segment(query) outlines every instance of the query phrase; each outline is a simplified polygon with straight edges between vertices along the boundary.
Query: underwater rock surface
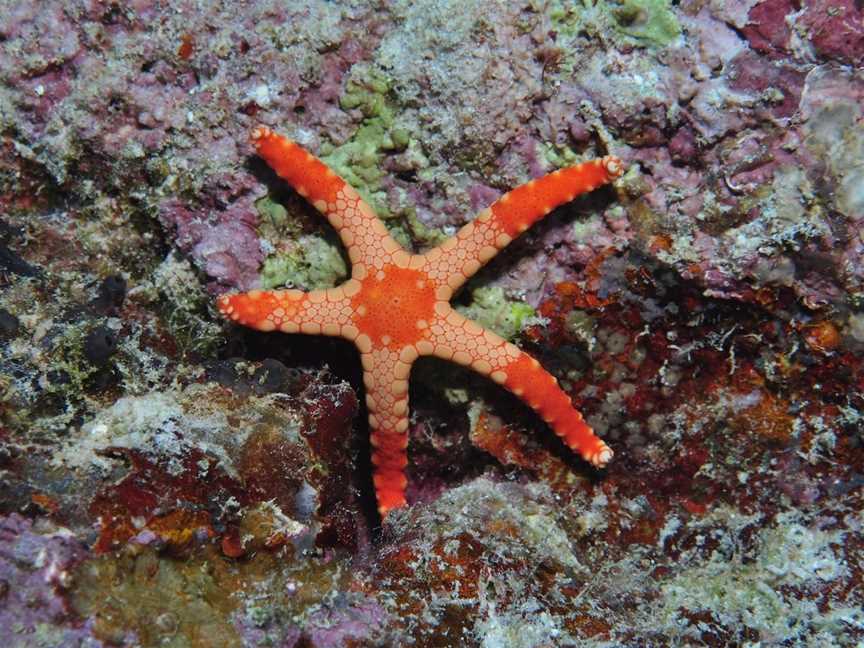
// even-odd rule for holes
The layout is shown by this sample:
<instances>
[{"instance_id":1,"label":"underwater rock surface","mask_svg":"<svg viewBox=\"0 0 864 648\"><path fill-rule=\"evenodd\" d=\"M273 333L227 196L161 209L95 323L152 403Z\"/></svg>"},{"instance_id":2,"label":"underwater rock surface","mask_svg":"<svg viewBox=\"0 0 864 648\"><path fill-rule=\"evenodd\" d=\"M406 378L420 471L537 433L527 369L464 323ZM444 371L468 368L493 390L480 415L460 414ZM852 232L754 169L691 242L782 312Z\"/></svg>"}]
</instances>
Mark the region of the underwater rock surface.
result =
<instances>
[{"instance_id":1,"label":"underwater rock surface","mask_svg":"<svg viewBox=\"0 0 864 648\"><path fill-rule=\"evenodd\" d=\"M856 645L864 640L864 49L864 7L851 0L647 0L246 2L54 0L31 4L0 0L0 644L4 646L437 646ZM252 155L248 131L262 122L318 154L363 194L402 245L417 252L435 246L510 188L574 162L614 153L630 167L621 181L552 212L486 267L453 302L460 311L537 356L616 453L608 469L597 473L572 456L536 416L496 386L450 363L421 362L411 377L410 506L380 522L375 511L359 359L341 340L243 331L219 320L213 301L221 291L289 286L307 289L336 285L348 276L344 251L318 214Z\"/></svg>"}]
</instances>

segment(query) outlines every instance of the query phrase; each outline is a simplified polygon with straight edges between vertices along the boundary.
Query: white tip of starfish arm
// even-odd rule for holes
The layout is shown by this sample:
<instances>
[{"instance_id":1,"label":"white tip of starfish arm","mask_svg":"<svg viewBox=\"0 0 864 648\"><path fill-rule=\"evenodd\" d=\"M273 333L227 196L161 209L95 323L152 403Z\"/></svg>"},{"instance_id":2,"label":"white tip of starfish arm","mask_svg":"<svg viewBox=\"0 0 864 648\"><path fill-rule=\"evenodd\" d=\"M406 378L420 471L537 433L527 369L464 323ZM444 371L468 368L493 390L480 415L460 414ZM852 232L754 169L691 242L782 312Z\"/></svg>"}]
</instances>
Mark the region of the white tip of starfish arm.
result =
<instances>
[{"instance_id":1,"label":"white tip of starfish arm","mask_svg":"<svg viewBox=\"0 0 864 648\"><path fill-rule=\"evenodd\" d=\"M250 136L253 143L265 138L272 134L272 132L269 127L259 124L251 131Z\"/></svg>"},{"instance_id":2,"label":"white tip of starfish arm","mask_svg":"<svg viewBox=\"0 0 864 648\"><path fill-rule=\"evenodd\" d=\"M592 455L588 459L591 464L598 468L602 468L607 465L614 455L614 452L605 443L601 443L600 448Z\"/></svg>"},{"instance_id":3,"label":"white tip of starfish arm","mask_svg":"<svg viewBox=\"0 0 864 648\"><path fill-rule=\"evenodd\" d=\"M603 157L601 161L604 168L612 180L619 177L624 173L625 167L623 161L616 156L608 155Z\"/></svg>"},{"instance_id":4,"label":"white tip of starfish arm","mask_svg":"<svg viewBox=\"0 0 864 648\"><path fill-rule=\"evenodd\" d=\"M231 299L234 295L234 293L224 293L218 297L217 302L217 308L221 311L219 312L225 313L231 306Z\"/></svg>"}]
</instances>

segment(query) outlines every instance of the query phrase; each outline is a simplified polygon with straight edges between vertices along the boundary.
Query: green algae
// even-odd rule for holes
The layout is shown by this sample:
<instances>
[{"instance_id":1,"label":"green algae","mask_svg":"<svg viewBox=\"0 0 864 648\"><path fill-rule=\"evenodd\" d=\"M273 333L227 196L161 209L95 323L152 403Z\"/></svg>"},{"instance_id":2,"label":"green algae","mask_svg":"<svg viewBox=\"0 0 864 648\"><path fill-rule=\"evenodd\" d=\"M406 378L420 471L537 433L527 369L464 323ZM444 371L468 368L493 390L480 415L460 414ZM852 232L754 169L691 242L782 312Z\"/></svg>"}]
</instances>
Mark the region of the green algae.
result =
<instances>
[{"instance_id":1,"label":"green algae","mask_svg":"<svg viewBox=\"0 0 864 648\"><path fill-rule=\"evenodd\" d=\"M406 239L416 241L419 246L427 248L437 247L449 238L444 232L439 229L426 226L417 216L415 208L412 207L405 210L405 219ZM408 247L398 238L396 239L408 249ZM391 229L391 235L395 234ZM411 231L409 236L407 231Z\"/></svg>"},{"instance_id":2,"label":"green algae","mask_svg":"<svg viewBox=\"0 0 864 648\"><path fill-rule=\"evenodd\" d=\"M346 278L348 270L335 234L322 228L322 233L304 234L301 220L269 195L256 201L255 206L260 218L258 232L261 237L269 242L273 250L263 262L260 272L261 287L267 289L289 286L308 290L333 287Z\"/></svg>"},{"instance_id":3,"label":"green algae","mask_svg":"<svg viewBox=\"0 0 864 648\"><path fill-rule=\"evenodd\" d=\"M681 34L681 28L673 11L669 0L628 0L618 1L601 2L614 19L614 25L621 34L632 38L640 43L660 47L664 47L675 41Z\"/></svg>"},{"instance_id":4,"label":"green algae","mask_svg":"<svg viewBox=\"0 0 864 648\"><path fill-rule=\"evenodd\" d=\"M321 158L355 189L373 208L382 219L395 217L388 208L386 194L382 186L383 173L382 164L385 152L403 150L410 145L410 137L408 131L396 125L396 114L390 98L392 81L383 73L370 66L357 65L353 70L340 99L340 106L346 110L359 110L363 116L361 124L347 141L337 146L322 144Z\"/></svg>"},{"instance_id":5,"label":"green algae","mask_svg":"<svg viewBox=\"0 0 864 648\"><path fill-rule=\"evenodd\" d=\"M288 235L290 230L294 230L289 234L298 235L300 230L299 226L294 219L289 218L288 210L280 203L275 200L270 196L265 196L255 202L255 207L260 219L258 229L259 235L266 238L271 238Z\"/></svg>"},{"instance_id":6,"label":"green algae","mask_svg":"<svg viewBox=\"0 0 864 648\"><path fill-rule=\"evenodd\" d=\"M542 142L539 147L540 154L550 167L555 168L562 168L576 164L581 161L577 152L568 146L558 146L550 142Z\"/></svg>"},{"instance_id":7,"label":"green algae","mask_svg":"<svg viewBox=\"0 0 864 648\"><path fill-rule=\"evenodd\" d=\"M285 286L297 287L308 290L329 288L335 286L347 277L347 267L337 244L321 237L309 235L300 237L291 249L278 252L268 257L263 264L260 275L261 287L267 289Z\"/></svg>"},{"instance_id":8,"label":"green algae","mask_svg":"<svg viewBox=\"0 0 864 648\"><path fill-rule=\"evenodd\" d=\"M557 31L568 39L572 39L581 34L601 38L611 37L620 43L644 47L666 47L678 40L682 32L670 0L597 0L593 2L586 0L581 7L562 0L556 0L549 9L549 15ZM572 61L568 60L565 67L572 71Z\"/></svg>"},{"instance_id":9,"label":"green algae","mask_svg":"<svg viewBox=\"0 0 864 648\"><path fill-rule=\"evenodd\" d=\"M469 305L455 307L461 314L479 323L486 328L494 331L505 339L512 340L521 330L527 319L535 315L535 310L529 305L521 301L508 299L505 294L503 289L499 287L479 287L471 291L472 301Z\"/></svg>"}]
</instances>

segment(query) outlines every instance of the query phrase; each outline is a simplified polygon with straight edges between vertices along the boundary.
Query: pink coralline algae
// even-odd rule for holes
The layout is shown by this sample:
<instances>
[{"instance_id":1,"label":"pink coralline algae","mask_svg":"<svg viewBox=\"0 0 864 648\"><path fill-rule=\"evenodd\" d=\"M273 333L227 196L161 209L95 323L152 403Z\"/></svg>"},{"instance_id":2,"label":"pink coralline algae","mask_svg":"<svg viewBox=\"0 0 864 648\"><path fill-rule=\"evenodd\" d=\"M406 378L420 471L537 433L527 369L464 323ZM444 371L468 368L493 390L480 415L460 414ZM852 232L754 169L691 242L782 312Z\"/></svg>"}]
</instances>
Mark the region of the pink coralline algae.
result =
<instances>
[{"instance_id":1,"label":"pink coralline algae","mask_svg":"<svg viewBox=\"0 0 864 648\"><path fill-rule=\"evenodd\" d=\"M810 0L804 3L805 10L798 23L804 29L817 55L853 65L861 65L864 60L864 8L858 0Z\"/></svg>"},{"instance_id":2,"label":"pink coralline algae","mask_svg":"<svg viewBox=\"0 0 864 648\"><path fill-rule=\"evenodd\" d=\"M258 271L264 256L256 230L258 218L250 199L241 199L226 210L203 211L199 208L194 210L178 201L167 201L161 205L160 220L176 233L177 247L194 258L202 269L219 284L248 289L256 286L258 282Z\"/></svg>"},{"instance_id":3,"label":"pink coralline algae","mask_svg":"<svg viewBox=\"0 0 864 648\"><path fill-rule=\"evenodd\" d=\"M752 49L761 54L767 54L773 58L779 58L788 54L790 47L789 41L792 33L787 18L799 9L799 2L791 0L765 0L757 3L749 10L747 24L742 28L742 32L748 40Z\"/></svg>"},{"instance_id":4,"label":"pink coralline algae","mask_svg":"<svg viewBox=\"0 0 864 648\"><path fill-rule=\"evenodd\" d=\"M794 52L798 56L806 53L806 48L811 46L815 55L853 65L860 64L864 56L864 7L854 0L766 0L755 3L749 12L747 24L741 29L753 50L774 59L780 59Z\"/></svg>"},{"instance_id":5,"label":"pink coralline algae","mask_svg":"<svg viewBox=\"0 0 864 648\"><path fill-rule=\"evenodd\" d=\"M674 161L686 164L691 164L697 161L698 153L698 148L696 139L692 129L687 126L682 126L669 141L669 149L671 156Z\"/></svg>"},{"instance_id":6,"label":"pink coralline algae","mask_svg":"<svg viewBox=\"0 0 864 648\"><path fill-rule=\"evenodd\" d=\"M68 530L56 527L46 521L35 523L14 513L7 517L0 517L0 632L4 645L26 647L44 645L84 645L103 646L102 642L92 639L92 620L82 623L70 608L66 595L73 583L75 568L89 553L85 545Z\"/></svg>"}]
</instances>

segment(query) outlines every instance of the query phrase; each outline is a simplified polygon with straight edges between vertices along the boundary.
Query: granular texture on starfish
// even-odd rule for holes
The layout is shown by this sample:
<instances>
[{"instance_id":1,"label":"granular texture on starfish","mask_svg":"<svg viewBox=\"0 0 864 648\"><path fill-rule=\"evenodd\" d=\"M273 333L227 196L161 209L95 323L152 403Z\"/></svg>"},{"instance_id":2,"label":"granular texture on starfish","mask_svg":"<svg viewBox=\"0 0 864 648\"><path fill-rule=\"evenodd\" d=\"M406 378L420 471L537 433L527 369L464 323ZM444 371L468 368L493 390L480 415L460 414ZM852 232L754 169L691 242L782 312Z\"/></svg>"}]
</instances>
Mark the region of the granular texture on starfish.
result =
<instances>
[{"instance_id":1,"label":"granular texture on starfish","mask_svg":"<svg viewBox=\"0 0 864 648\"><path fill-rule=\"evenodd\" d=\"M325 215L345 245L352 265L351 278L336 288L306 292L295 290L258 291L223 295L217 300L220 311L234 322L263 331L341 336L353 342L360 352L370 425L375 490L381 515L405 504L408 433L408 380L412 364L418 357L431 355L469 367L499 383L532 407L567 445L596 467L604 467L612 457L612 450L596 436L553 377L537 361L512 344L454 311L448 303L455 290L522 232L558 206L621 176L623 163L613 155L565 168L530 182L507 193L441 245L421 255L405 252L357 192L321 161L290 140L261 125L252 132L252 141L260 156L301 195Z\"/></svg>"}]
</instances>

